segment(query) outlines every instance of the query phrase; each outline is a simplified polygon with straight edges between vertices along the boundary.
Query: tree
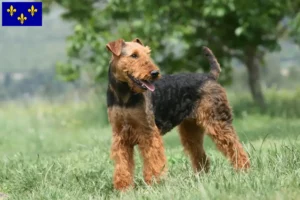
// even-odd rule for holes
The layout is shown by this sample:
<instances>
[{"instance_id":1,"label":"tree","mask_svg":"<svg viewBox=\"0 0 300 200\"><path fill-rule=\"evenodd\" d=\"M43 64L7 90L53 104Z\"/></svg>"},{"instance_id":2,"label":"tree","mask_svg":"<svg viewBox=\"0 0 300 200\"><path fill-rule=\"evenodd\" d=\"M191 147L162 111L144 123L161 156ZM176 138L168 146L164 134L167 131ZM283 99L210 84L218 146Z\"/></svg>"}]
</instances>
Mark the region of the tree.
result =
<instances>
[{"instance_id":1,"label":"tree","mask_svg":"<svg viewBox=\"0 0 300 200\"><path fill-rule=\"evenodd\" d=\"M299 13L300 7L299 0L290 1L282 0L247 1L231 0L208 0L196 1L190 0L180 1L154 0L150 1L144 0L111 0L107 2L99 0L89 0L85 1L77 0L46 0L46 9L53 1L67 9L63 16L67 19L78 21L73 34L69 39L68 55L70 59L68 63L58 65L58 72L68 80L78 79L81 68L93 75L98 80L106 76L108 65L109 56L106 52L105 45L108 41L123 38L128 40L137 37L144 39L144 43L149 44L153 51L154 58L162 70L168 73L183 71L198 71L201 65L203 70L208 70L208 66L201 53L201 45L207 45L212 49L220 61L223 70L220 77L222 82L229 83L231 78L231 70L230 63L231 59L236 58L246 66L249 78L249 86L253 99L261 109L265 110L265 102L260 83L261 79L259 69L264 63L264 54L268 51L274 51L279 49L278 38L288 30L286 24L282 23L284 18L291 19ZM291 31L298 37L299 28L296 31Z\"/></svg>"}]
</instances>

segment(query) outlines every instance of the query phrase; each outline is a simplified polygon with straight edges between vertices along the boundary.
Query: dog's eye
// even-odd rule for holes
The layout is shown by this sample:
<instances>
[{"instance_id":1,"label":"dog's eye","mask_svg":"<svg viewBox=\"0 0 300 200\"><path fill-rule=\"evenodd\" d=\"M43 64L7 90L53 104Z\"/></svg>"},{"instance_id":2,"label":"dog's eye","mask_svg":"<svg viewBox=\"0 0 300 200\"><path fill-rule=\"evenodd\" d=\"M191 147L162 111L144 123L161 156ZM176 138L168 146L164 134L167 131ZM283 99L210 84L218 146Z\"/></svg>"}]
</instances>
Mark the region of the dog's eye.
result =
<instances>
[{"instance_id":1,"label":"dog's eye","mask_svg":"<svg viewBox=\"0 0 300 200\"><path fill-rule=\"evenodd\" d=\"M137 58L138 57L137 54L135 54L135 53L130 56L133 58Z\"/></svg>"}]
</instances>

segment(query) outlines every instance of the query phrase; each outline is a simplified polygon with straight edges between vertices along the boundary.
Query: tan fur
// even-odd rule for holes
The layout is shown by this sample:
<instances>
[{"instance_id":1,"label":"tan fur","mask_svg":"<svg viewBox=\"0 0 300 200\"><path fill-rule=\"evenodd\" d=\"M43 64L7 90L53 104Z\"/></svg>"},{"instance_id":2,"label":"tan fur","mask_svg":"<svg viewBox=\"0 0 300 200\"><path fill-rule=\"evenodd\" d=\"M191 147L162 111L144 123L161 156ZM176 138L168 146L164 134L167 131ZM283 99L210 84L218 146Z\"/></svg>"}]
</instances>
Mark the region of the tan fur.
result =
<instances>
[{"instance_id":1,"label":"tan fur","mask_svg":"<svg viewBox=\"0 0 300 200\"><path fill-rule=\"evenodd\" d=\"M133 91L140 93L145 92L138 87L128 78L128 73L136 78L146 80L151 80L150 72L156 70L160 70L153 62L150 56L151 49L147 46L142 46L140 42L123 42L123 45L117 44L110 44L110 46L122 48L123 49L115 49L112 56L111 64L113 73L116 79L123 82L128 82L129 86L131 87ZM140 59L133 59L129 57L133 54L137 54ZM121 52L119 56L114 53L115 52ZM115 42L119 43L120 39ZM161 77L156 77L159 78Z\"/></svg>"},{"instance_id":2,"label":"tan fur","mask_svg":"<svg viewBox=\"0 0 300 200\"><path fill-rule=\"evenodd\" d=\"M191 119L182 122L179 126L179 130L181 142L186 152L189 156L191 160L193 168L195 172L199 172L203 171L208 172L209 168L209 162L208 158L205 153L203 146L204 133L204 129L200 126L197 125L195 120Z\"/></svg>"},{"instance_id":3,"label":"tan fur","mask_svg":"<svg viewBox=\"0 0 300 200\"><path fill-rule=\"evenodd\" d=\"M115 161L114 180L114 187L119 190L123 190L133 186L133 177L134 167L133 150L135 145L138 145L141 154L143 159L144 170L144 178L146 183L151 184L152 180L159 181L161 176L166 170L166 160L162 137L158 129L155 124L154 117L151 107L151 102L146 101L146 103L136 108L126 108L115 106L108 109L108 114L110 123L112 126L113 134L111 152L111 158ZM133 91L140 93L144 92L141 88L137 87L128 76L129 74L136 78L146 80L150 80L150 72L154 70L159 70L150 57L150 48L144 45L139 39L135 39L131 42L124 42L122 39L112 42L107 45L108 50L112 52L112 56L111 65L113 74L116 79L123 82L127 82ZM135 53L140 59L132 59L130 56ZM123 95L122 100L124 102L128 101L127 97ZM109 87L112 92L116 94L113 88Z\"/></svg>"},{"instance_id":4,"label":"tan fur","mask_svg":"<svg viewBox=\"0 0 300 200\"><path fill-rule=\"evenodd\" d=\"M159 181L167 169L166 164L166 160L162 136L155 123L150 94L134 83L129 76L130 75L140 80L151 80L151 71L159 69L153 62L150 56L150 48L144 45L139 39L135 39L128 43L121 39L107 43L107 49L112 53L111 66L112 75L118 81L128 83L129 87L136 93L143 93L145 101L132 107L122 107L116 104L108 108L108 115L113 133L111 151L111 157L114 161L115 165L113 180L114 188L122 191L134 186L133 176L134 172L134 146L137 144L143 160L143 167L144 179L147 184L151 184L154 181ZM228 157L232 164L237 169L247 169L251 166L247 155L239 141L232 124L232 115L225 91L218 83L211 81L201 87L201 91L202 98L198 100L194 109L189 118L182 121L178 128L182 144L192 163L193 168L195 172L209 171L209 159L204 151L203 144L204 132L209 135L223 154ZM219 77L220 67L212 52L206 47L204 47L204 53L208 58L211 65L211 75L216 79ZM127 103L131 97L126 94L118 96L117 91L110 84L108 88L119 102ZM132 54L137 54L139 59L133 59Z\"/></svg>"},{"instance_id":5,"label":"tan fur","mask_svg":"<svg viewBox=\"0 0 300 200\"><path fill-rule=\"evenodd\" d=\"M236 169L248 169L250 166L250 162L247 154L244 150L232 125L232 116L231 109L228 102L226 94L223 88L217 84L213 82L208 82L203 88L202 90L204 98L199 101L195 112L196 116L196 123L200 126L204 127L205 130L215 143L218 149L227 157L228 157L232 164Z\"/></svg>"},{"instance_id":6,"label":"tan fur","mask_svg":"<svg viewBox=\"0 0 300 200\"><path fill-rule=\"evenodd\" d=\"M166 170L166 160L162 136L155 125L154 118L148 118L154 115L147 115L144 109L139 108L131 109L118 107L114 107L108 110L108 114L110 122L112 125L113 133L113 137L111 153L111 157L115 162L114 185L116 189L125 189L133 185L133 170L134 166L133 157L133 147L138 144L144 163L144 178L146 183L150 184L153 177L157 181L159 181L159 176L163 174Z\"/></svg>"},{"instance_id":7,"label":"tan fur","mask_svg":"<svg viewBox=\"0 0 300 200\"><path fill-rule=\"evenodd\" d=\"M204 46L203 49L204 54L207 58L210 64L210 73L215 79L219 79L218 78L221 71L220 64L219 65L218 61L212 51L208 48Z\"/></svg>"}]
</instances>

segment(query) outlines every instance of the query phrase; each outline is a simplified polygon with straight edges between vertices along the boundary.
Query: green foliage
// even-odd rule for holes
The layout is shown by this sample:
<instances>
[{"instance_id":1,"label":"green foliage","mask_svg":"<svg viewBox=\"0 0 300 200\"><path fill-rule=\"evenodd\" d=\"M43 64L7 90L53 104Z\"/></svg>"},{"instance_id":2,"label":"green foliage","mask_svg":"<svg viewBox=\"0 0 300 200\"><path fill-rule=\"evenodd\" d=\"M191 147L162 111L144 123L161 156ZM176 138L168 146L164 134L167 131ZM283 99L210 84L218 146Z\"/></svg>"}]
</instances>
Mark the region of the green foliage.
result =
<instances>
[{"instance_id":1,"label":"green foliage","mask_svg":"<svg viewBox=\"0 0 300 200\"><path fill-rule=\"evenodd\" d=\"M62 75L69 76L73 73L77 73L84 69L88 71L95 79L102 79L106 74L108 66L109 55L106 51L105 44L112 40L122 38L129 40L138 37L151 47L154 59L165 73L188 71L195 72L201 70L208 71L208 64L201 54L201 45L207 45L212 49L220 61L222 66L221 82L230 83L231 77L231 69L230 62L232 58L236 57L244 63L249 54L258 56L266 51L273 51L278 49L278 39L283 31L277 27L284 17L293 17L299 10L299 1L271 0L262 1L214 0L194 1L190 0L182 1L170 1L162 0L156 1L136 0L132 1L124 0L111 0L106 3L101 1L75 1L73 6L70 0L52 0L68 10L63 16L68 19L73 19L78 22L73 35L69 39L68 51L69 61L66 65L61 65L61 71L70 73ZM51 4L51 0L46 0L48 8ZM297 24L292 25L298 30ZM86 12L86 16L81 15Z\"/></svg>"},{"instance_id":2,"label":"green foliage","mask_svg":"<svg viewBox=\"0 0 300 200\"><path fill-rule=\"evenodd\" d=\"M300 44L300 12L298 12L294 18L294 20L293 18L290 22L291 27L290 30L291 34L296 42L299 44Z\"/></svg>"}]
</instances>

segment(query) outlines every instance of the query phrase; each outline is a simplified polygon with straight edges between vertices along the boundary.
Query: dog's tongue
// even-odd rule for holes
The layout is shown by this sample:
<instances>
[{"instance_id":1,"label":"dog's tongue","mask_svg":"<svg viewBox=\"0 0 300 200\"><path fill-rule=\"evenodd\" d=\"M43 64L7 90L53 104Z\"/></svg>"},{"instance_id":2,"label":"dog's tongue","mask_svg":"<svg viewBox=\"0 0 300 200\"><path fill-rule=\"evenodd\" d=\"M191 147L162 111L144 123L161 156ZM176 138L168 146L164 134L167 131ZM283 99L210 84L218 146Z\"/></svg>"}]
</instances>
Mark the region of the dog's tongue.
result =
<instances>
[{"instance_id":1,"label":"dog's tongue","mask_svg":"<svg viewBox=\"0 0 300 200\"><path fill-rule=\"evenodd\" d=\"M141 81L145 87L148 87L146 88L152 92L155 90L155 86L149 82L147 81Z\"/></svg>"}]
</instances>

